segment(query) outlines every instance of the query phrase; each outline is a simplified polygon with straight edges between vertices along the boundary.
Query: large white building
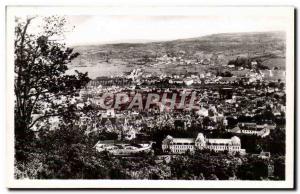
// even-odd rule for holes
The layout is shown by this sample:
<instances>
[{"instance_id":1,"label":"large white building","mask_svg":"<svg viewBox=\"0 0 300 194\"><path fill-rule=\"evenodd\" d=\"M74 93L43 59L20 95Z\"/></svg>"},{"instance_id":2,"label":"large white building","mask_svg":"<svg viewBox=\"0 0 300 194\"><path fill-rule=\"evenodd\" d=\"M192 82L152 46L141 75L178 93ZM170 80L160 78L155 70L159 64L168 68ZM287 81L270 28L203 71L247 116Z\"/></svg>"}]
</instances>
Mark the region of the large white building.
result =
<instances>
[{"instance_id":1,"label":"large white building","mask_svg":"<svg viewBox=\"0 0 300 194\"><path fill-rule=\"evenodd\" d=\"M236 136L231 137L233 138L227 139L217 139L207 138L201 133L199 133L196 139L194 138L174 138L170 136L168 136L163 140L162 144L162 148L163 152L170 152L176 154L182 154L189 150L190 152L194 152L196 148L197 149L201 149L199 150L206 149L213 150L217 152L219 151L223 151L227 150L230 153L235 153L246 154L245 149L241 149L241 143L240 139Z\"/></svg>"}]
</instances>

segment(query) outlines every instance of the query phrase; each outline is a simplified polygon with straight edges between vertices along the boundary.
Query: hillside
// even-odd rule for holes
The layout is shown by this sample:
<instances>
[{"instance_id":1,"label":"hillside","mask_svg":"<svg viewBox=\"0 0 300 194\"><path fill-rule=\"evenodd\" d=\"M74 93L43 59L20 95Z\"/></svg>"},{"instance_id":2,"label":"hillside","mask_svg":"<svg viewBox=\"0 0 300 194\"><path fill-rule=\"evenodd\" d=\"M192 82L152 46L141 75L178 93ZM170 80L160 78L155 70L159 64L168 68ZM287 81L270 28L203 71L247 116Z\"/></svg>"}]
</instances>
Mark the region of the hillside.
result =
<instances>
[{"instance_id":1,"label":"hillside","mask_svg":"<svg viewBox=\"0 0 300 194\"><path fill-rule=\"evenodd\" d=\"M197 72L202 71L208 71L211 67L192 64L183 66L178 63L166 64L153 67L156 62L156 59L166 55L172 57L180 57L186 60L199 61L205 59L214 60L215 65L214 68L220 68L230 60L235 59L240 56L262 59L263 63L271 69L275 67L281 69L285 69L285 33L281 32L258 32L254 33L232 33L216 34L195 38L174 40L172 41L144 43L124 43L116 44L94 45L80 46L74 48L81 55L69 65L70 69L89 72L89 76L93 78L104 75L116 75L137 68L144 68L149 71L159 72L170 71L188 71L192 70Z\"/></svg>"}]
</instances>

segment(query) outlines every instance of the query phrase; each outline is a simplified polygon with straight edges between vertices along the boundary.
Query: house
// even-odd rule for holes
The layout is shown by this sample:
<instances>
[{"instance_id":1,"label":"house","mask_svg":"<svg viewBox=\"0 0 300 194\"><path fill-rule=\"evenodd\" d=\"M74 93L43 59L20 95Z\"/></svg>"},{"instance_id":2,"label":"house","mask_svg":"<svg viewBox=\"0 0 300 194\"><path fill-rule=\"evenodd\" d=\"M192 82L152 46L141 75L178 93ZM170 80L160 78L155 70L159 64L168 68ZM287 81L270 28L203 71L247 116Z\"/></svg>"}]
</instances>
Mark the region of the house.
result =
<instances>
[{"instance_id":1,"label":"house","mask_svg":"<svg viewBox=\"0 0 300 194\"><path fill-rule=\"evenodd\" d=\"M222 77L218 82L218 83L223 84L231 84L236 82L237 80L237 78L235 77Z\"/></svg>"},{"instance_id":2,"label":"house","mask_svg":"<svg viewBox=\"0 0 300 194\"><path fill-rule=\"evenodd\" d=\"M274 165L272 164L268 164L268 177L273 177L274 175Z\"/></svg>"},{"instance_id":3,"label":"house","mask_svg":"<svg viewBox=\"0 0 300 194\"><path fill-rule=\"evenodd\" d=\"M201 133L199 133L196 139L194 138L172 138L174 137L168 135L163 141L162 144L162 148L163 152L170 152L176 154L181 154L185 153L189 150L192 154L195 150L196 149L201 149L199 150L206 149L213 150L217 152L221 151L225 151L225 150L232 154L236 153L245 154L245 149L241 149L241 142L239 138L235 136L229 139L213 139L207 138Z\"/></svg>"},{"instance_id":4,"label":"house","mask_svg":"<svg viewBox=\"0 0 300 194\"><path fill-rule=\"evenodd\" d=\"M255 123L254 123L241 122L237 124L237 126L231 129L227 129L226 131L232 133L243 134L256 135L261 137L265 137L269 135L270 134L270 130L275 128L274 125L266 125L268 124L262 125L258 125Z\"/></svg>"},{"instance_id":5,"label":"house","mask_svg":"<svg viewBox=\"0 0 300 194\"><path fill-rule=\"evenodd\" d=\"M252 67L256 67L258 63L256 62L258 61L252 61L251 64Z\"/></svg>"},{"instance_id":6,"label":"house","mask_svg":"<svg viewBox=\"0 0 300 194\"><path fill-rule=\"evenodd\" d=\"M187 78L183 80L185 85L189 86L193 84L193 79L189 78Z\"/></svg>"},{"instance_id":7,"label":"house","mask_svg":"<svg viewBox=\"0 0 300 194\"><path fill-rule=\"evenodd\" d=\"M103 114L102 117L105 118L115 118L116 116L114 109L109 109L105 111L107 112Z\"/></svg>"},{"instance_id":8,"label":"house","mask_svg":"<svg viewBox=\"0 0 300 194\"><path fill-rule=\"evenodd\" d=\"M270 152L266 152L262 151L258 157L264 159L269 159L271 156Z\"/></svg>"},{"instance_id":9,"label":"house","mask_svg":"<svg viewBox=\"0 0 300 194\"><path fill-rule=\"evenodd\" d=\"M173 84L182 84L185 82L180 78L177 79L169 80L169 83L171 84L175 83Z\"/></svg>"},{"instance_id":10,"label":"house","mask_svg":"<svg viewBox=\"0 0 300 194\"><path fill-rule=\"evenodd\" d=\"M260 151L262 152L259 154L252 154L253 157L257 157L263 159L270 159L271 155L271 153L269 152Z\"/></svg>"}]
</instances>

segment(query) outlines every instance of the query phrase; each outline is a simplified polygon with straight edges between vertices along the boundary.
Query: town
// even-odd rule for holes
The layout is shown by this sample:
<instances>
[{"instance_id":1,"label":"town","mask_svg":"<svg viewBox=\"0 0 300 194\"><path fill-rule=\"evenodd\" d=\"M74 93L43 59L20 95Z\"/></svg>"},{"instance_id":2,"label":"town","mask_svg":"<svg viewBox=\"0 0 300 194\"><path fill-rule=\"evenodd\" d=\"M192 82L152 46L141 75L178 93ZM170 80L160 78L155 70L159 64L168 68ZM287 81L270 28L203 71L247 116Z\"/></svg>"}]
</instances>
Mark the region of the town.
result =
<instances>
[{"instance_id":1,"label":"town","mask_svg":"<svg viewBox=\"0 0 300 194\"><path fill-rule=\"evenodd\" d=\"M278 168L277 160L284 158L285 132L285 93L284 72L277 68L269 69L259 67L257 61L248 59L249 66L235 66L232 61L223 66L224 71L190 72L184 72L179 74L171 73L150 73L147 68L138 68L120 75L98 77L92 80L69 101L79 109L79 119L76 123L76 127L84 130L86 135L94 137L94 149L100 153L108 153L115 157L132 158L144 154L154 155L156 163L162 160L165 164L187 155L193 155L197 152L209 152L232 155L234 159L261 158L266 165L267 171L266 178L274 179L274 168ZM175 61L190 65L193 61L180 58L163 56L150 66L156 66L162 63L171 63ZM54 117L49 122L52 129L58 128L61 121L58 117ZM201 60L194 65L214 67L210 60ZM41 122L35 126L40 127L45 124Z\"/></svg>"}]
</instances>

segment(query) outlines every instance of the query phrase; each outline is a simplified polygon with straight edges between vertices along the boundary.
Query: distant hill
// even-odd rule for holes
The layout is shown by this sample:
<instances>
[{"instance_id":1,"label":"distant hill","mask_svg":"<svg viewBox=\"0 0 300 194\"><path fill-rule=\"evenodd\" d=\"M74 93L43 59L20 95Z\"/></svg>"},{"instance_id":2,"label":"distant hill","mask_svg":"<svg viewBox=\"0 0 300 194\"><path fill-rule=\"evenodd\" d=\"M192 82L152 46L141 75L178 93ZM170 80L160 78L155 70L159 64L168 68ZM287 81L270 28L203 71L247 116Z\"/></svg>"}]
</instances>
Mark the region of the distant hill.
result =
<instances>
[{"instance_id":1,"label":"distant hill","mask_svg":"<svg viewBox=\"0 0 300 194\"><path fill-rule=\"evenodd\" d=\"M173 41L142 43L121 43L115 44L93 45L80 46L74 47L75 51L79 52L80 56L70 64L71 70L75 68L81 71L88 71L92 78L93 77L103 75L115 75L132 69L137 67L137 61L146 58L154 59L166 55L173 57L174 56L180 56L185 59L195 60L217 56L218 60L217 65L227 64L229 60L235 59L237 56L256 57L260 57L269 56L264 59L264 63L272 68L273 68L274 64L281 69L285 68L285 32L252 32L250 33L229 33L215 34L194 38L173 40ZM139 65L139 67L147 67L147 63ZM165 67L159 67L160 71L164 71ZM173 68L177 68L175 63Z\"/></svg>"}]
</instances>

